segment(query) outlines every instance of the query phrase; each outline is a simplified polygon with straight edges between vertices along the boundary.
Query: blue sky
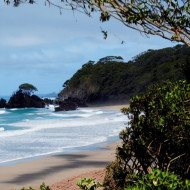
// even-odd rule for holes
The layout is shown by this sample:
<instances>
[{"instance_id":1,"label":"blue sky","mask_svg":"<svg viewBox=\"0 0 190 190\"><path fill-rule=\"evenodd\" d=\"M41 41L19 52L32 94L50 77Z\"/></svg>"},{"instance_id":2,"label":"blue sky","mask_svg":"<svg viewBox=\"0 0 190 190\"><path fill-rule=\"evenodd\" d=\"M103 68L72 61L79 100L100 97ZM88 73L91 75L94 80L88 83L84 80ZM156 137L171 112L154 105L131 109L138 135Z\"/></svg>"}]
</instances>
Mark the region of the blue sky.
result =
<instances>
[{"instance_id":1,"label":"blue sky","mask_svg":"<svg viewBox=\"0 0 190 190\"><path fill-rule=\"evenodd\" d=\"M101 23L97 14L90 18L80 13L63 10L62 15L59 14L59 10L54 7L44 6L43 1L34 5L22 5L16 8L11 5L7 6L2 0L0 3L0 86L0 95L10 95L17 90L18 86L23 83L30 83L34 85L38 88L39 93L44 93L59 92L62 88L63 83L73 75L82 65L90 60L96 61L103 57L111 55L118 56L122 56L126 61L140 53L149 49L159 49L176 45L176 44L155 36L148 38L136 31L127 28L118 21L111 19L109 22ZM108 32L108 39L104 40L100 27ZM121 44L122 39L127 43Z\"/></svg>"}]
</instances>

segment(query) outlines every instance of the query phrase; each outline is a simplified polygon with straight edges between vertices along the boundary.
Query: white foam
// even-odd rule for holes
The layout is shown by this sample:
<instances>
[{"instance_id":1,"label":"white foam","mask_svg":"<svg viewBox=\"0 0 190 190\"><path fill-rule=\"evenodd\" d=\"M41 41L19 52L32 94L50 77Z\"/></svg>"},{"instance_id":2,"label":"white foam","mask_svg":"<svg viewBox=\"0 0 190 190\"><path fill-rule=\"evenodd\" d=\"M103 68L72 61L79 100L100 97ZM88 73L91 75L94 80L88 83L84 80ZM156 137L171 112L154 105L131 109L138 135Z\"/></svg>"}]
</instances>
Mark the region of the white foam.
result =
<instances>
[{"instance_id":1,"label":"white foam","mask_svg":"<svg viewBox=\"0 0 190 190\"><path fill-rule=\"evenodd\" d=\"M119 120L119 122L124 121L124 118L115 118L111 120L110 120L106 118L97 120L96 118L92 119L91 118L87 118L87 120L82 118L77 118L79 119L56 119L38 120L29 120L27 119L24 121L16 123L6 124L9 126L18 127L22 127L26 129L22 130L7 131L7 133L0 134L0 137L16 136L21 135L28 133L45 129L49 129L54 128L52 129L61 128L68 128L84 126L90 126L88 127L95 125L97 126L105 124L109 125L109 123L117 123Z\"/></svg>"},{"instance_id":2,"label":"white foam","mask_svg":"<svg viewBox=\"0 0 190 190\"><path fill-rule=\"evenodd\" d=\"M107 139L107 137L99 137L97 138L96 138L92 140L84 142L85 141L80 141L76 143L76 145L63 146L56 149L56 150L43 153L34 154L26 156L21 156L16 158L10 159L8 159L0 161L0 164L2 164L10 162L15 162L20 160L29 159L42 156L51 155L59 153L66 152L63 150L68 149L83 147L87 146L97 143L105 142Z\"/></svg>"},{"instance_id":3,"label":"white foam","mask_svg":"<svg viewBox=\"0 0 190 190\"><path fill-rule=\"evenodd\" d=\"M20 109L18 108L13 108L9 110L15 111Z\"/></svg>"},{"instance_id":4,"label":"white foam","mask_svg":"<svg viewBox=\"0 0 190 190\"><path fill-rule=\"evenodd\" d=\"M36 114L32 113L28 113L30 114L25 114L29 116L34 116Z\"/></svg>"},{"instance_id":5,"label":"white foam","mask_svg":"<svg viewBox=\"0 0 190 190\"><path fill-rule=\"evenodd\" d=\"M119 111L108 110L104 110L90 109L92 110L84 109L79 109L75 111L63 112L52 112L51 110L43 109L36 109L34 110L27 110L27 112L18 113L20 118L23 119L18 122L10 123L11 121L8 124L8 117L5 115L6 120L6 124L0 123L0 129L6 126L6 127L11 126L11 130L6 130L0 133L0 142L1 146L0 155L0 163L5 163L9 161L14 161L46 155L62 152L68 151L73 148L79 149L79 147L92 145L93 144L104 142L106 141L108 137L114 136L118 136L119 132L126 127L124 124L127 120L127 117L122 114L119 114ZM26 115L32 115L30 117ZM19 114L23 114L23 116Z\"/></svg>"},{"instance_id":6,"label":"white foam","mask_svg":"<svg viewBox=\"0 0 190 190\"><path fill-rule=\"evenodd\" d=\"M104 112L102 111L97 111L93 114L102 114Z\"/></svg>"},{"instance_id":7,"label":"white foam","mask_svg":"<svg viewBox=\"0 0 190 190\"><path fill-rule=\"evenodd\" d=\"M58 153L63 152L63 150L61 149L60 149L50 152L43 153L37 154L26 156L16 158L12 159L11 159L0 161L0 165L1 164L9 162L13 162L25 159L30 159L31 158L38 157L42 156L55 154Z\"/></svg>"},{"instance_id":8,"label":"white foam","mask_svg":"<svg viewBox=\"0 0 190 190\"><path fill-rule=\"evenodd\" d=\"M86 110L83 110L81 111L85 113L73 113L73 112L68 114L68 111L67 113L63 112L54 113L50 113L50 115L58 117L65 117L63 118L68 117L81 117L86 118L96 115L103 114L103 111Z\"/></svg>"},{"instance_id":9,"label":"white foam","mask_svg":"<svg viewBox=\"0 0 190 190\"><path fill-rule=\"evenodd\" d=\"M96 110L88 109L80 108L77 110L81 110L80 111L89 113L90 112L91 113L95 111Z\"/></svg>"},{"instance_id":10,"label":"white foam","mask_svg":"<svg viewBox=\"0 0 190 190\"><path fill-rule=\"evenodd\" d=\"M4 110L0 110L0 114L2 114L9 113Z\"/></svg>"},{"instance_id":11,"label":"white foam","mask_svg":"<svg viewBox=\"0 0 190 190\"><path fill-rule=\"evenodd\" d=\"M2 127L1 126L0 131L4 131L4 128Z\"/></svg>"},{"instance_id":12,"label":"white foam","mask_svg":"<svg viewBox=\"0 0 190 190\"><path fill-rule=\"evenodd\" d=\"M81 117L86 118L90 117L94 115L93 113L85 114L84 113L78 114L73 114L59 113L50 113L49 115L53 116L66 118L67 117Z\"/></svg>"},{"instance_id":13,"label":"white foam","mask_svg":"<svg viewBox=\"0 0 190 190\"><path fill-rule=\"evenodd\" d=\"M47 106L47 108L53 111L55 110L55 106L50 104L50 105Z\"/></svg>"}]
</instances>

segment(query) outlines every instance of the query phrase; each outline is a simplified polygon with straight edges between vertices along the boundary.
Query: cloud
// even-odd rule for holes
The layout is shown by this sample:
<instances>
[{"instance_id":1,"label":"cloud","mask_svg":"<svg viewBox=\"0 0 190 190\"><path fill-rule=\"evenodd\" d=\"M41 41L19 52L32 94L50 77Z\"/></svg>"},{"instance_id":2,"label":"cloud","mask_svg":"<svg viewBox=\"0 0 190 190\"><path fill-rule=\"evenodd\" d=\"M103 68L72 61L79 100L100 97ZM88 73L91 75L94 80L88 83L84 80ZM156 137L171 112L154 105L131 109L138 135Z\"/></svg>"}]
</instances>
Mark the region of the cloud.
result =
<instances>
[{"instance_id":1,"label":"cloud","mask_svg":"<svg viewBox=\"0 0 190 190\"><path fill-rule=\"evenodd\" d=\"M40 45L44 44L46 42L45 39L44 39L39 36L24 36L26 35L19 36L15 35L17 36L6 36L2 38L0 42L0 46L13 47L24 47Z\"/></svg>"},{"instance_id":2,"label":"cloud","mask_svg":"<svg viewBox=\"0 0 190 190\"><path fill-rule=\"evenodd\" d=\"M37 88L43 92L50 92L54 91L58 92L65 80L69 79L83 64L90 60L98 61L102 57L110 55L120 55L127 61L139 53L148 49L156 49L174 45L174 44L157 37L152 37L149 39L140 35L140 33L133 30L128 29L118 21L112 19L108 22L100 23L99 19L99 15L95 13L92 19L86 16L72 11L63 11L62 15L59 14L59 10L53 7L45 7L39 0L39 4L31 5L22 5L17 8L10 6L5 6L4 3L0 2L0 11L1 15L0 24L1 28L0 33L0 66L1 70L0 81L0 88L5 92L0 92L0 94L10 94L20 83L27 82L34 84ZM104 40L101 32L101 28L108 31L108 39ZM127 44L120 44L123 39Z\"/></svg>"}]
</instances>

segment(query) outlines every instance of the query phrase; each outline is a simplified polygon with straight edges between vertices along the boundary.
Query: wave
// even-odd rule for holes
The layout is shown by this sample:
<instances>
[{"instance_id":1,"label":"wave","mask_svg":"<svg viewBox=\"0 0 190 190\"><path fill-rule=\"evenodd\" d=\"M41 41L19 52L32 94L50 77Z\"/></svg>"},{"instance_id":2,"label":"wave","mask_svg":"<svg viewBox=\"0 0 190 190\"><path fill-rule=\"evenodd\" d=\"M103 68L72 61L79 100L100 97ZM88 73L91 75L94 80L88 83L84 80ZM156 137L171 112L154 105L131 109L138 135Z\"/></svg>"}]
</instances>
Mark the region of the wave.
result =
<instances>
[{"instance_id":1,"label":"wave","mask_svg":"<svg viewBox=\"0 0 190 190\"><path fill-rule=\"evenodd\" d=\"M2 164L10 162L15 162L20 160L29 159L42 156L49 155L53 155L54 154L63 152L63 150L61 149L60 149L50 152L43 153L37 154L26 156L24 156L16 158L6 160L0 161L0 164Z\"/></svg>"},{"instance_id":2,"label":"wave","mask_svg":"<svg viewBox=\"0 0 190 190\"><path fill-rule=\"evenodd\" d=\"M83 127L87 126L91 127L90 126L110 125L112 123L122 122L126 121L126 117L116 118L108 118L104 117L106 118L89 118L85 119L81 118L73 119L56 119L36 120L30 120L26 119L25 121L15 123L7 124L7 126L10 126L18 128L23 128L23 130L18 130L8 131L4 132L6 133L0 134L0 137L6 137L22 135L28 133L42 130L47 129L67 128L79 127L83 126Z\"/></svg>"},{"instance_id":3,"label":"wave","mask_svg":"<svg viewBox=\"0 0 190 190\"><path fill-rule=\"evenodd\" d=\"M34 113L28 113L30 114L25 114L29 116L34 116L36 114Z\"/></svg>"},{"instance_id":4,"label":"wave","mask_svg":"<svg viewBox=\"0 0 190 190\"><path fill-rule=\"evenodd\" d=\"M86 118L96 115L103 114L103 111L86 110L82 110L82 114L81 112L77 113L60 113L62 112L55 113L51 113L49 114L50 116L63 117L63 118L68 117L66 118L71 117L79 117Z\"/></svg>"},{"instance_id":5,"label":"wave","mask_svg":"<svg viewBox=\"0 0 190 190\"><path fill-rule=\"evenodd\" d=\"M95 111L96 110L89 109L79 108L78 110L80 111L89 113L90 111L90 113Z\"/></svg>"},{"instance_id":6,"label":"wave","mask_svg":"<svg viewBox=\"0 0 190 190\"><path fill-rule=\"evenodd\" d=\"M4 110L0 110L0 114L4 114L8 113L8 112Z\"/></svg>"},{"instance_id":7,"label":"wave","mask_svg":"<svg viewBox=\"0 0 190 190\"><path fill-rule=\"evenodd\" d=\"M12 111L20 110L20 108L11 108L13 109L9 109Z\"/></svg>"},{"instance_id":8,"label":"wave","mask_svg":"<svg viewBox=\"0 0 190 190\"><path fill-rule=\"evenodd\" d=\"M0 127L0 131L4 131L4 128L2 127Z\"/></svg>"},{"instance_id":9,"label":"wave","mask_svg":"<svg viewBox=\"0 0 190 190\"><path fill-rule=\"evenodd\" d=\"M49 104L50 105L46 106L46 109L51 109L49 110L55 111L55 105Z\"/></svg>"},{"instance_id":10,"label":"wave","mask_svg":"<svg viewBox=\"0 0 190 190\"><path fill-rule=\"evenodd\" d=\"M97 143L101 143L107 141L107 137L102 136L102 137L95 138L94 140L86 141L87 142L81 141L77 142L76 145L72 145L59 147L55 150L50 151L46 152L39 153L37 154L33 154L26 156L21 156L16 158L10 159L8 159L0 161L0 164L3 164L11 162L16 162L28 159L34 159L38 157L41 157L49 155L54 155L56 154L66 152L64 153L71 151L73 149L79 148L79 151L81 147L89 146Z\"/></svg>"},{"instance_id":11,"label":"wave","mask_svg":"<svg viewBox=\"0 0 190 190\"><path fill-rule=\"evenodd\" d=\"M61 152L79 151L85 148L79 148L81 147L90 146L107 141L110 138L118 136L119 132L127 126L123 125L129 120L126 116L115 110L103 110L82 108L75 111L63 112L53 112L48 109L29 109L25 111L17 112L5 110L0 110L9 112L11 114L0 117L6 120L0 123L0 130L4 131L0 133L0 142L1 146L0 155L0 164L3 164L7 162L20 162L25 159L32 159L36 157L41 157L46 155L57 154Z\"/></svg>"}]
</instances>

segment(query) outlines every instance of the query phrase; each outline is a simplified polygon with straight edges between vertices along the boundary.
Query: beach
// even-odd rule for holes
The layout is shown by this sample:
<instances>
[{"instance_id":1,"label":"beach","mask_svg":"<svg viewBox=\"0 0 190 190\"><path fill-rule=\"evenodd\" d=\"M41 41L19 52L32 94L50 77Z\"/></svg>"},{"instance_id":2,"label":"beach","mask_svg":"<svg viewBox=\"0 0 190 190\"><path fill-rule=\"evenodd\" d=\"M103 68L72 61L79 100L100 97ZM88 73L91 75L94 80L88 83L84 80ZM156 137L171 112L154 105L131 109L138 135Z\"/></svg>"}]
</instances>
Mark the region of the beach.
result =
<instances>
[{"instance_id":1,"label":"beach","mask_svg":"<svg viewBox=\"0 0 190 190\"><path fill-rule=\"evenodd\" d=\"M70 154L65 154L46 157L26 162L23 162L9 166L0 166L0 190L13 190L15 189L20 190L23 186L28 187L31 185L32 187L37 188L45 181L46 185L52 186L52 190L57 189L64 189L64 184L60 181L70 178L72 179L78 176L85 176L85 172L88 177L95 172L99 172L103 170L108 164L114 161L115 155L115 149L120 142L117 142L101 148L103 149L99 151L91 151L81 152ZM62 184L63 188L59 188Z\"/></svg>"},{"instance_id":2,"label":"beach","mask_svg":"<svg viewBox=\"0 0 190 190\"><path fill-rule=\"evenodd\" d=\"M50 186L52 190L67 190L77 189L76 182L78 178L83 177L90 177L95 178L99 181L102 182L105 172L105 167L112 162L115 158L115 151L116 147L120 144L120 142L116 142L105 146L96 147L100 149L94 151L90 150L71 153L60 154L52 155L28 161L28 160L23 161L12 165L4 166L0 166L0 190L12 190L16 189L19 190L23 187L29 187L30 185L34 188L38 189L42 182L45 182L45 184ZM114 106L98 106L97 109L121 109L125 105L116 105ZM95 109L97 107L92 107Z\"/></svg>"}]
</instances>

